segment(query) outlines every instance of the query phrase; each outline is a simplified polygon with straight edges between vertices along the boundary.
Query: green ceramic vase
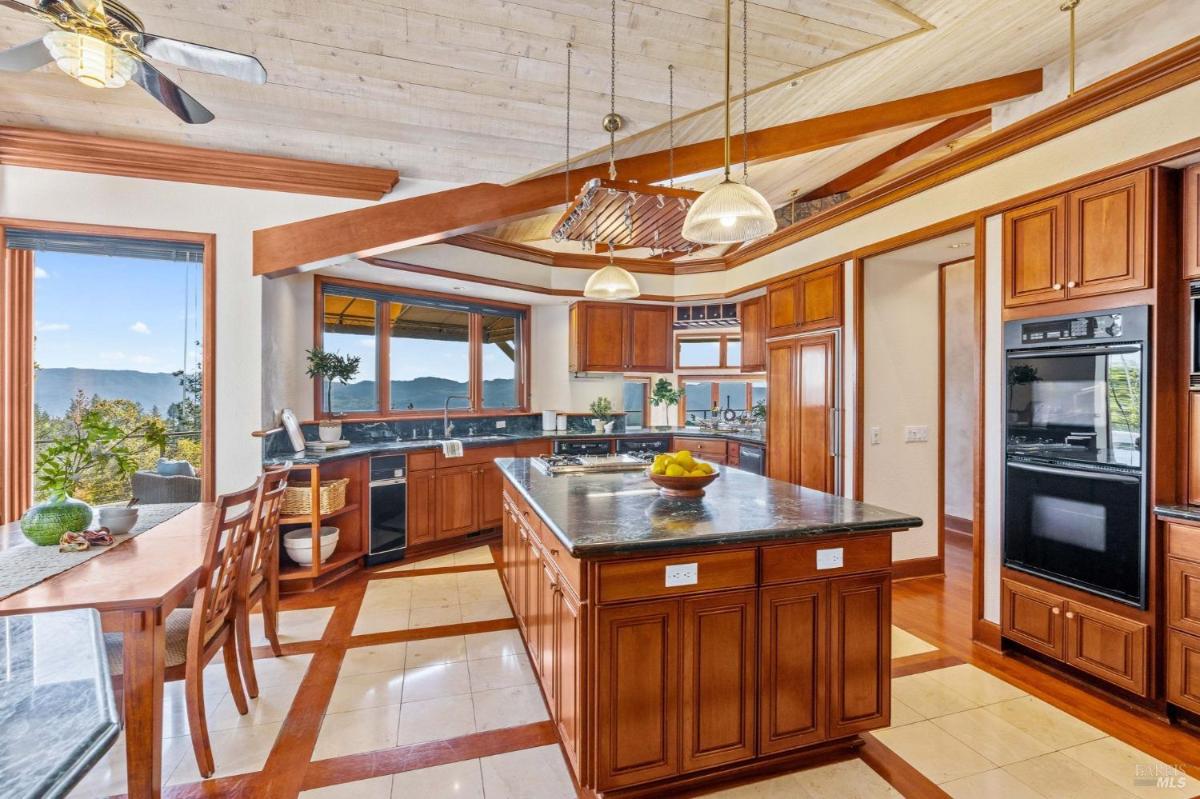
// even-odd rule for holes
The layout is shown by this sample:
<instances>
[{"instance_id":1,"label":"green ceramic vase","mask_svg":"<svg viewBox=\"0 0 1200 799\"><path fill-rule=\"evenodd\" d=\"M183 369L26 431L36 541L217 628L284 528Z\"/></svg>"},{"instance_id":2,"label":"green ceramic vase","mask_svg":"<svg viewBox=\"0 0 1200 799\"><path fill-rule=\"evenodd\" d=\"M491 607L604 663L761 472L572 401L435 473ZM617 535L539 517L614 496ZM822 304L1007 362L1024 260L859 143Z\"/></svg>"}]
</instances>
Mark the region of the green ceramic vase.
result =
<instances>
[{"instance_id":1,"label":"green ceramic vase","mask_svg":"<svg viewBox=\"0 0 1200 799\"><path fill-rule=\"evenodd\" d=\"M23 516L20 523L23 534L33 543L42 546L54 545L58 543L63 533L70 531L83 531L91 523L93 512L88 504L80 500L70 498L63 500L50 500L33 506Z\"/></svg>"}]
</instances>

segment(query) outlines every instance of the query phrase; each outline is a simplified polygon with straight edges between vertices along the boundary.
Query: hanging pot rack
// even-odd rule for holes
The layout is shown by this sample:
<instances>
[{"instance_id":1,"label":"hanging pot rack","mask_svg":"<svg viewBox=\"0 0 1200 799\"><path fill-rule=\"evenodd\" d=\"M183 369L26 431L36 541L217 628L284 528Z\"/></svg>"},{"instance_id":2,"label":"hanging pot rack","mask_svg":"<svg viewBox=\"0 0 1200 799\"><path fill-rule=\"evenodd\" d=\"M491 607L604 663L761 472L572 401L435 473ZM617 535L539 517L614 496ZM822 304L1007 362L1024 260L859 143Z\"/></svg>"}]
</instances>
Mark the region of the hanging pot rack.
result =
<instances>
[{"instance_id":1,"label":"hanging pot rack","mask_svg":"<svg viewBox=\"0 0 1200 799\"><path fill-rule=\"evenodd\" d=\"M645 248L657 253L672 254L687 254L703 248L682 238L682 226L692 202L700 196L700 192L670 187L646 185L634 182L595 178L585 183L553 228L552 237L555 242L578 241L587 250L595 251L597 243L624 249Z\"/></svg>"}]
</instances>

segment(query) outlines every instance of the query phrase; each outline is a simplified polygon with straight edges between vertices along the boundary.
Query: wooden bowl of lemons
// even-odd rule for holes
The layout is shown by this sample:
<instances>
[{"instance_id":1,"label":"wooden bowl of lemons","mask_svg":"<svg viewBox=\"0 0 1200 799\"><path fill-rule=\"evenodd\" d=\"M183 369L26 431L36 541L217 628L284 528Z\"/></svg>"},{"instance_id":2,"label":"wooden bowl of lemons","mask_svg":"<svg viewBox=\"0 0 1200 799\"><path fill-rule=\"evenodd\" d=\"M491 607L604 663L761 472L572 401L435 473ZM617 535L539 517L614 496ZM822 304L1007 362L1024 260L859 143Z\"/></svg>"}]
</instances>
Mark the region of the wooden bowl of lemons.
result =
<instances>
[{"instance_id":1,"label":"wooden bowl of lemons","mask_svg":"<svg viewBox=\"0 0 1200 799\"><path fill-rule=\"evenodd\" d=\"M695 459L690 451L682 450L676 453L664 453L657 456L648 471L649 479L656 484L663 495L673 497L699 497L704 495L706 487L721 475L712 464Z\"/></svg>"}]
</instances>

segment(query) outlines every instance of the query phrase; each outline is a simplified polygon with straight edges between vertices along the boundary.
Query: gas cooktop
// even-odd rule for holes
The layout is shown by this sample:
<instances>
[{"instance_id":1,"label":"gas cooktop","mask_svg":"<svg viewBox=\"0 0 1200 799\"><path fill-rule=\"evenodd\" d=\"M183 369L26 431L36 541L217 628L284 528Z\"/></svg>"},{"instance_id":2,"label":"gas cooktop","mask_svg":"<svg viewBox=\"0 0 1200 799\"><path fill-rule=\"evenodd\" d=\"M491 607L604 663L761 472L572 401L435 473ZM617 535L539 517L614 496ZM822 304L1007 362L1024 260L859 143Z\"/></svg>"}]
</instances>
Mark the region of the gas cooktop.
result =
<instances>
[{"instance_id":1,"label":"gas cooktop","mask_svg":"<svg viewBox=\"0 0 1200 799\"><path fill-rule=\"evenodd\" d=\"M588 455L550 455L537 457L532 460L536 466L544 472L551 475L573 473L626 471L638 471L646 468L647 461L632 454L594 456Z\"/></svg>"}]
</instances>

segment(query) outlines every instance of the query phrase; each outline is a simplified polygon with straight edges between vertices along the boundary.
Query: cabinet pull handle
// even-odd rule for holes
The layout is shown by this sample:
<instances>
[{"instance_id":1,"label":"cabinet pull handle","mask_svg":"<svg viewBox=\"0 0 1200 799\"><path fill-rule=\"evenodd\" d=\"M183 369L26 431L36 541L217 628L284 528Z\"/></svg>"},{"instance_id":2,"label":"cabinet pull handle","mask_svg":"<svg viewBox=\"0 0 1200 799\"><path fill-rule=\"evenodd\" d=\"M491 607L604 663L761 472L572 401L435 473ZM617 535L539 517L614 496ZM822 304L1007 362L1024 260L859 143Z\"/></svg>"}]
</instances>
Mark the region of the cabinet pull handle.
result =
<instances>
[{"instance_id":1,"label":"cabinet pull handle","mask_svg":"<svg viewBox=\"0 0 1200 799\"><path fill-rule=\"evenodd\" d=\"M1061 283L1054 283L1053 285L1053 289L1057 291L1062 290L1063 286Z\"/></svg>"},{"instance_id":2,"label":"cabinet pull handle","mask_svg":"<svg viewBox=\"0 0 1200 799\"><path fill-rule=\"evenodd\" d=\"M1061 614L1061 609L1058 607L1053 607L1051 610L1052 614L1057 615Z\"/></svg>"},{"instance_id":3,"label":"cabinet pull handle","mask_svg":"<svg viewBox=\"0 0 1200 799\"><path fill-rule=\"evenodd\" d=\"M1065 614L1065 615L1067 619L1071 619L1075 618L1076 613L1069 611Z\"/></svg>"},{"instance_id":4,"label":"cabinet pull handle","mask_svg":"<svg viewBox=\"0 0 1200 799\"><path fill-rule=\"evenodd\" d=\"M1076 286L1076 282L1074 281L1070 281L1066 284L1068 288L1075 288Z\"/></svg>"}]
</instances>

